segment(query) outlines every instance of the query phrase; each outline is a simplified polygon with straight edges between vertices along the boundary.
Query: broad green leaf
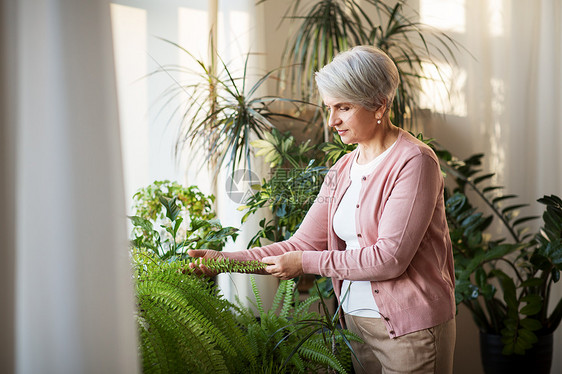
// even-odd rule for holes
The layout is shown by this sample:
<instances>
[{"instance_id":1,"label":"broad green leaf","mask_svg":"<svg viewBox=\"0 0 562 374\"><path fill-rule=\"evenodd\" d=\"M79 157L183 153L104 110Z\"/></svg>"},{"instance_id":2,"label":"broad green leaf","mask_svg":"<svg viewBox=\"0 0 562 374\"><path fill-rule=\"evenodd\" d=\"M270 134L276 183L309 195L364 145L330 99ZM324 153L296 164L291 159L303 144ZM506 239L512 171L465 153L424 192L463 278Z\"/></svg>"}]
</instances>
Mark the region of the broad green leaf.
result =
<instances>
[{"instance_id":1,"label":"broad green leaf","mask_svg":"<svg viewBox=\"0 0 562 374\"><path fill-rule=\"evenodd\" d=\"M486 284L487 280L487 275L483 268L477 268L475 272L475 277L476 283L479 288L483 288Z\"/></svg>"},{"instance_id":2,"label":"broad green leaf","mask_svg":"<svg viewBox=\"0 0 562 374\"><path fill-rule=\"evenodd\" d=\"M541 311L543 305L542 300L542 298L538 295L528 295L524 297L520 300L527 303L522 309L521 307L520 313L524 315L534 315Z\"/></svg>"},{"instance_id":3,"label":"broad green leaf","mask_svg":"<svg viewBox=\"0 0 562 374\"><path fill-rule=\"evenodd\" d=\"M542 328L542 324L537 320L533 318L528 317L521 320L520 321L521 326L522 326L526 329L531 331L535 331L540 329Z\"/></svg>"},{"instance_id":4,"label":"broad green leaf","mask_svg":"<svg viewBox=\"0 0 562 374\"><path fill-rule=\"evenodd\" d=\"M503 291L504 295L504 300L507 304L508 310L518 310L518 304L516 293L516 288L513 279L506 274L502 271L497 269L492 271L495 276L499 279L501 287Z\"/></svg>"},{"instance_id":5,"label":"broad green leaf","mask_svg":"<svg viewBox=\"0 0 562 374\"><path fill-rule=\"evenodd\" d=\"M540 278L530 278L522 282L520 286L523 287L534 287L542 285L544 282L544 280Z\"/></svg>"}]
</instances>

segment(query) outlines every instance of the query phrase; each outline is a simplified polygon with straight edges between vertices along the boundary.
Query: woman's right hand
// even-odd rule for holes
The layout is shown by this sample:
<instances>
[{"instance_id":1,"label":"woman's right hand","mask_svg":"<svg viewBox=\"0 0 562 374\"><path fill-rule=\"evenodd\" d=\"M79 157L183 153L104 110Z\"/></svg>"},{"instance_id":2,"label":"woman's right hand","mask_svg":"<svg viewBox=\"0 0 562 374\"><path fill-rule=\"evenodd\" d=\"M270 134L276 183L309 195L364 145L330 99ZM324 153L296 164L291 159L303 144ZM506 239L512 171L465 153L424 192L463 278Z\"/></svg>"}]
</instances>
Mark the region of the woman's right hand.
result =
<instances>
[{"instance_id":1,"label":"woman's right hand","mask_svg":"<svg viewBox=\"0 0 562 374\"><path fill-rule=\"evenodd\" d=\"M200 250L188 250L187 253L190 257L196 258L207 259L222 259L226 257L220 252L213 250L198 249ZM203 274L209 277L215 277L219 272L212 270L208 269L205 265L201 264L197 264L192 262L189 265L190 269L193 269L195 273L199 275Z\"/></svg>"}]
</instances>

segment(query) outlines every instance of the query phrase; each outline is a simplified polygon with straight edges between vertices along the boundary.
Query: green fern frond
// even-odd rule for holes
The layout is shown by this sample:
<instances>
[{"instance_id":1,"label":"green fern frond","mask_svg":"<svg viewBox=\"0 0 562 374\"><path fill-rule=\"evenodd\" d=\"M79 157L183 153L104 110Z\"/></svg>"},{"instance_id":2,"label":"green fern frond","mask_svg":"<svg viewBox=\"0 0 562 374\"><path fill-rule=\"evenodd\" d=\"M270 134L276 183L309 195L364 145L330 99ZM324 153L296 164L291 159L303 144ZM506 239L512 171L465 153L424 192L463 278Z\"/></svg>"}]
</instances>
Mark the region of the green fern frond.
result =
<instances>
[{"instance_id":1,"label":"green fern frond","mask_svg":"<svg viewBox=\"0 0 562 374\"><path fill-rule=\"evenodd\" d=\"M275 311L279 308L284 297L283 289L284 285L284 281L280 281L278 287L278 288L275 294L272 302L271 309Z\"/></svg>"},{"instance_id":2,"label":"green fern frond","mask_svg":"<svg viewBox=\"0 0 562 374\"><path fill-rule=\"evenodd\" d=\"M261 317L262 316L266 314L263 307L263 303L256 283L255 276L251 275L250 278L251 287L255 298L256 300L256 305Z\"/></svg>"},{"instance_id":3,"label":"green fern frond","mask_svg":"<svg viewBox=\"0 0 562 374\"><path fill-rule=\"evenodd\" d=\"M320 300L320 296L309 296L307 299L299 303L297 307L295 309L295 315L299 315L303 319L305 314L309 313L308 311L313 303L314 303Z\"/></svg>"},{"instance_id":4,"label":"green fern frond","mask_svg":"<svg viewBox=\"0 0 562 374\"><path fill-rule=\"evenodd\" d=\"M140 257L136 267L137 283L138 314L137 319L141 341L141 351L144 372L159 373L191 372L196 373L228 373L257 372L257 353L245 332L241 328L232 312L233 306L218 293L218 289L204 278L195 276L190 272L184 274L182 270L186 264L181 262L156 262L149 257Z\"/></svg>"},{"instance_id":5,"label":"green fern frond","mask_svg":"<svg viewBox=\"0 0 562 374\"><path fill-rule=\"evenodd\" d=\"M296 283L292 280L285 280L283 286L278 288L283 288L282 292L284 296L284 300L280 314L281 317L288 318L289 312L293 305L294 295L293 297L294 290Z\"/></svg>"},{"instance_id":6,"label":"green fern frond","mask_svg":"<svg viewBox=\"0 0 562 374\"><path fill-rule=\"evenodd\" d=\"M301 355L309 360L325 365L329 366L331 368L336 370L340 373L347 373L347 371L342 364L338 359L323 343L309 339L299 348L299 352Z\"/></svg>"},{"instance_id":7,"label":"green fern frond","mask_svg":"<svg viewBox=\"0 0 562 374\"><path fill-rule=\"evenodd\" d=\"M194 259L192 263L203 265L211 270L219 272L253 273L262 270L268 265L260 261L242 261L232 260L227 258L211 259L204 259L200 258L198 259Z\"/></svg>"},{"instance_id":8,"label":"green fern frond","mask_svg":"<svg viewBox=\"0 0 562 374\"><path fill-rule=\"evenodd\" d=\"M161 359L157 362L146 362L146 357L143 357L143 365L146 371L169 373L189 372L196 373L228 373L224 359L210 335L205 333L205 330L200 327L196 319L180 315L181 311L168 308L161 303L144 300L140 302L143 308L142 313L149 324L149 329L145 331L163 343L154 345L154 349L159 349Z\"/></svg>"}]
</instances>

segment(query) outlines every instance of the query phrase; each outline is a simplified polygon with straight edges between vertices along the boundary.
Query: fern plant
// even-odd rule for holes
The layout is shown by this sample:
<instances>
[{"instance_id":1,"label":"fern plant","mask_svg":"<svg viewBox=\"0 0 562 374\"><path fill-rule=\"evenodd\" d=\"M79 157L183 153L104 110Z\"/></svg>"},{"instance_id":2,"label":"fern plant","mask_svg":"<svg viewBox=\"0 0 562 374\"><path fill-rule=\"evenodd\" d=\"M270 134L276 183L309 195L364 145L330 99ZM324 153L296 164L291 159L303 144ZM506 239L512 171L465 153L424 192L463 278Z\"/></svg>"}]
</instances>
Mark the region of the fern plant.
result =
<instances>
[{"instance_id":1,"label":"fern plant","mask_svg":"<svg viewBox=\"0 0 562 374\"><path fill-rule=\"evenodd\" d=\"M143 371L148 373L305 373L330 368L342 373L348 372L341 360L331 349L331 344L326 344L312 328L295 328L293 321L314 324L325 317L308 310L316 298L310 298L303 302L299 301L292 281L281 281L271 309L266 311L254 281L253 286L259 317L255 317L253 311L246 307L230 303L219 292L216 286L205 278L195 275L188 265L187 260L163 261L153 253L136 248L132 251L137 297L137 310L136 319L138 324ZM219 271L255 272L267 266L257 261L244 262L223 260L203 260L208 268ZM345 331L339 331L340 340L357 340L354 335ZM290 333L290 339L284 338Z\"/></svg>"},{"instance_id":2,"label":"fern plant","mask_svg":"<svg viewBox=\"0 0 562 374\"><path fill-rule=\"evenodd\" d=\"M345 373L351 371L351 348L350 341L360 341L359 337L337 325L338 314L331 316L321 296L310 296L303 301L299 301L299 295L295 288L295 281L281 281L270 309L266 311L261 300L254 278L252 277L251 282L255 300L254 306L259 313L259 318L255 319L252 312L241 308L240 317L243 325L247 326L251 339L256 342L260 348L260 361L265 365L273 361L277 373L293 373L316 372L328 369L332 372ZM324 307L323 314L310 311L311 305L319 302Z\"/></svg>"},{"instance_id":3,"label":"fern plant","mask_svg":"<svg viewBox=\"0 0 562 374\"><path fill-rule=\"evenodd\" d=\"M184 261L164 262L150 252L135 250L133 254L133 263L135 267L137 302L137 315L143 371L147 373L226 373L259 372L256 362L256 350L244 331L240 327L232 310L234 306L222 297L215 286L204 278L199 277L190 272Z\"/></svg>"}]
</instances>

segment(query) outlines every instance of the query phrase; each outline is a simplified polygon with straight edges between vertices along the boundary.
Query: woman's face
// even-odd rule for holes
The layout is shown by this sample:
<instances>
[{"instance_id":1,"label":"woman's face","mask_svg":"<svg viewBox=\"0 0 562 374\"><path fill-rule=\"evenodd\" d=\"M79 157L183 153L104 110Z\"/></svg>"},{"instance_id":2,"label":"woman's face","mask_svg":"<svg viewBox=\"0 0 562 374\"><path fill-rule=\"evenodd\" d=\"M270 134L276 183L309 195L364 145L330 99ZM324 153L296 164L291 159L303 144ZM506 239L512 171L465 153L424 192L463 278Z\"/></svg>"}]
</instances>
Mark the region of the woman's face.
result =
<instances>
[{"instance_id":1,"label":"woman's face","mask_svg":"<svg viewBox=\"0 0 562 374\"><path fill-rule=\"evenodd\" d=\"M358 104L353 104L341 99L329 98L324 98L324 103L330 113L328 125L336 130L345 144L359 143L358 144L370 142L374 138L377 122L376 111L371 111Z\"/></svg>"}]
</instances>

